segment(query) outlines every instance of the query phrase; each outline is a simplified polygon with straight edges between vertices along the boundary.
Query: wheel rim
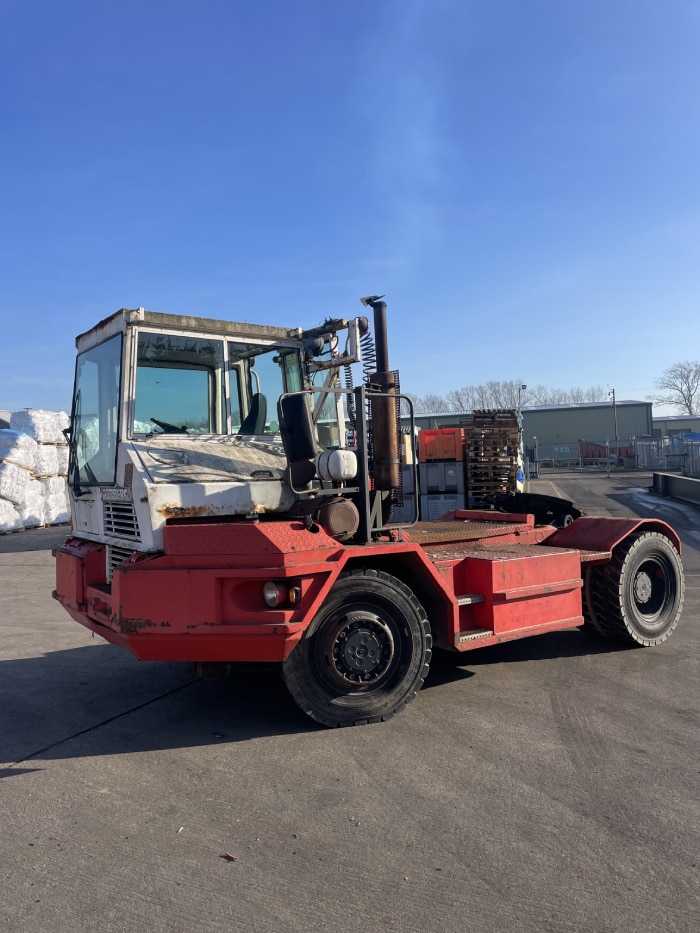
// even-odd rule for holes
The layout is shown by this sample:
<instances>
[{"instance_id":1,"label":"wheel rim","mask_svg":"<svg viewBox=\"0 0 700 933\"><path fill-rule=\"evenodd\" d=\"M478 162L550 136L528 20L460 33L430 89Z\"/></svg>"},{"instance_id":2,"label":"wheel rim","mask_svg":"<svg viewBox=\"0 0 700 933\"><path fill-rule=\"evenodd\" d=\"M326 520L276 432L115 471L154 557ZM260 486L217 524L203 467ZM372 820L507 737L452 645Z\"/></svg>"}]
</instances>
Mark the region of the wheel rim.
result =
<instances>
[{"instance_id":1,"label":"wheel rim","mask_svg":"<svg viewBox=\"0 0 700 933\"><path fill-rule=\"evenodd\" d=\"M665 612L673 601L675 592L674 577L665 561L658 558L648 558L642 562L635 572L632 583L632 596L637 614L646 626L662 625L665 621Z\"/></svg>"},{"instance_id":2,"label":"wheel rim","mask_svg":"<svg viewBox=\"0 0 700 933\"><path fill-rule=\"evenodd\" d=\"M317 669L327 684L337 691L346 693L349 686L367 689L378 689L391 674L397 661L397 639L392 620L383 618L374 612L364 610L342 611L327 620L317 637L314 652Z\"/></svg>"}]
</instances>

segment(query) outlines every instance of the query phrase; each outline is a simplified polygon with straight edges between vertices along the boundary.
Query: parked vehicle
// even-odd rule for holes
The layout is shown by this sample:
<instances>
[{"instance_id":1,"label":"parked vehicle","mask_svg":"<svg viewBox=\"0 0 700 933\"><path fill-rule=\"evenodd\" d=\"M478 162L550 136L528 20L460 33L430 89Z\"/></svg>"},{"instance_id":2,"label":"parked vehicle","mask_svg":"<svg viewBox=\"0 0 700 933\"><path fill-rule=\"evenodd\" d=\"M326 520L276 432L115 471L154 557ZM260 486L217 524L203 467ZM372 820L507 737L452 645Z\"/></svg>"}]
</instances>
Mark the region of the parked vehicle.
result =
<instances>
[{"instance_id":1,"label":"parked vehicle","mask_svg":"<svg viewBox=\"0 0 700 933\"><path fill-rule=\"evenodd\" d=\"M458 511L410 527L391 521L400 481L398 410L400 395L397 374L389 369L385 302L374 296L362 300L374 313L374 343L367 318L331 319L308 331L123 309L79 337L70 439L71 535L56 551L56 597L76 621L144 660L191 661L204 677L225 672L235 662L278 662L292 697L307 715L329 727L386 720L410 702L426 679L434 646L459 652L553 630L583 626L602 635L645 647L663 642L676 626L684 600L679 536L661 520L581 518L559 529L529 513ZM353 387L352 366L362 363L363 378Z\"/></svg>"}]
</instances>

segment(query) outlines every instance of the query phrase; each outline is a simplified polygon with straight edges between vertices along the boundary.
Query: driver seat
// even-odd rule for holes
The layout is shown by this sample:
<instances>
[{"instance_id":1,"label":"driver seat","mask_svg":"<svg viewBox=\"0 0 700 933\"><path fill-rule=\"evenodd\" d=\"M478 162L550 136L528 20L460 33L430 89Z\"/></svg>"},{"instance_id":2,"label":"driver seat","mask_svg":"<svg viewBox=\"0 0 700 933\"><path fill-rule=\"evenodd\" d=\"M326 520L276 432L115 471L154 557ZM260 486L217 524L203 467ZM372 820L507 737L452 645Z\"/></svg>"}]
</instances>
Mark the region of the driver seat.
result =
<instances>
[{"instance_id":1,"label":"driver seat","mask_svg":"<svg viewBox=\"0 0 700 933\"><path fill-rule=\"evenodd\" d=\"M266 422L267 412L267 401L265 396L261 393L255 393L252 397L249 411L240 426L238 434L255 435L263 434Z\"/></svg>"}]
</instances>

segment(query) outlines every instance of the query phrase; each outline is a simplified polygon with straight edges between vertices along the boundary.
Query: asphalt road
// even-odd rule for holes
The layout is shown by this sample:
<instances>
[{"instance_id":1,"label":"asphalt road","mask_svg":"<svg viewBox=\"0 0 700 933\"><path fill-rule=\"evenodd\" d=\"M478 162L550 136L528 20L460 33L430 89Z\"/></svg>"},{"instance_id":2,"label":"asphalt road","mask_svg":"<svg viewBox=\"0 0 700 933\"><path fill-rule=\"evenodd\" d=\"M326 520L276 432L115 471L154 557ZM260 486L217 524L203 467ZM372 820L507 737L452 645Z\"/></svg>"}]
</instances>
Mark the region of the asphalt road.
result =
<instances>
[{"instance_id":1,"label":"asphalt road","mask_svg":"<svg viewBox=\"0 0 700 933\"><path fill-rule=\"evenodd\" d=\"M591 514L656 515L672 522L683 538L687 581L685 614L671 640L656 648L623 650L578 632L552 634L435 662L425 688L405 711L387 724L332 731L315 727L291 704L275 671L243 672L234 679L212 683L195 680L188 665L140 663L76 625L51 598L53 567L49 548L65 531L43 530L0 538L0 922L11 933L137 933L365 931L512 933L696 933L699 929L699 638L700 511L650 498L643 475L555 474L540 481L543 492L551 481Z\"/></svg>"}]
</instances>

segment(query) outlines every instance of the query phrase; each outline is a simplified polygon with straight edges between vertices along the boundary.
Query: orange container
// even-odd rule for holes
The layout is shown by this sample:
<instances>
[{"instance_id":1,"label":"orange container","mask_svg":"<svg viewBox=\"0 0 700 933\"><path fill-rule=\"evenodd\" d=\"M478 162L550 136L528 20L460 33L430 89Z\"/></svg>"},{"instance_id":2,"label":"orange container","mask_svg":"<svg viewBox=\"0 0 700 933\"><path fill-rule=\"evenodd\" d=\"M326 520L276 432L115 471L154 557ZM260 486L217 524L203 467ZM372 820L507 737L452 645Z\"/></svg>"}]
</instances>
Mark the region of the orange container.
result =
<instances>
[{"instance_id":1,"label":"orange container","mask_svg":"<svg viewBox=\"0 0 700 933\"><path fill-rule=\"evenodd\" d=\"M419 462L442 460L462 461L464 457L465 433L463 428L445 428L443 429L424 429L419 432Z\"/></svg>"}]
</instances>

